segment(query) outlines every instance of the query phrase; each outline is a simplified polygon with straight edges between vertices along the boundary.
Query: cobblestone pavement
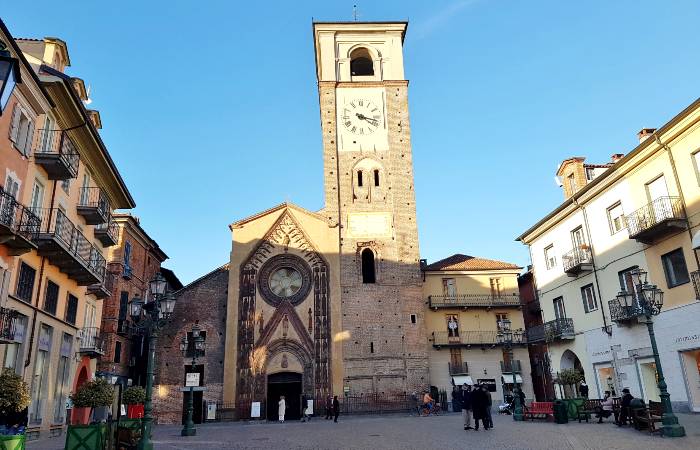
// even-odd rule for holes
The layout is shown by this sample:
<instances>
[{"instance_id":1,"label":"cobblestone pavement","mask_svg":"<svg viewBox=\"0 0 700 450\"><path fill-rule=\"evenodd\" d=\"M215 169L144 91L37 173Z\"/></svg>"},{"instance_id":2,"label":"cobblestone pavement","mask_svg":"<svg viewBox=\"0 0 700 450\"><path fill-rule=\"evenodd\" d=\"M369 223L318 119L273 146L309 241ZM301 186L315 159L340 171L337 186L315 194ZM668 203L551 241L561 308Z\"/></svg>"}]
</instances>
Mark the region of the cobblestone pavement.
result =
<instances>
[{"instance_id":1,"label":"cobblestone pavement","mask_svg":"<svg viewBox=\"0 0 700 450\"><path fill-rule=\"evenodd\" d=\"M452 449L460 448L481 449L552 449L558 450L601 449L611 450L680 449L700 449L700 415L678 415L686 430L688 437L675 439L653 436L628 428L619 428L608 422L603 424L574 422L564 425L542 422L514 422L510 416L496 416L494 430L463 431L459 414L450 414L437 417L383 416L341 417L338 424L316 418L309 423L289 422L283 424L273 423L215 423L198 426L197 436L188 438L180 437L180 426L156 426L154 434L154 445L157 450L214 449ZM28 450L57 450L63 448L63 437L27 443Z\"/></svg>"}]
</instances>

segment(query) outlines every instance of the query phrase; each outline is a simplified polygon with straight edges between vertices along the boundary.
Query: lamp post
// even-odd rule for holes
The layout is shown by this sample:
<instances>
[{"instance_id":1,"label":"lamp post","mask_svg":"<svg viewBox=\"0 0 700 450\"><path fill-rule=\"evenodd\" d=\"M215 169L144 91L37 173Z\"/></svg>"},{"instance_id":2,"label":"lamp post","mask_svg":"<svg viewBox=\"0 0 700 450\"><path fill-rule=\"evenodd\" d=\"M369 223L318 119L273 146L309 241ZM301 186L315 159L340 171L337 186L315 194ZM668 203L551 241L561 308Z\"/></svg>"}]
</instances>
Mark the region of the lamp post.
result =
<instances>
[{"instance_id":1,"label":"lamp post","mask_svg":"<svg viewBox=\"0 0 700 450\"><path fill-rule=\"evenodd\" d=\"M670 398L665 380L657 346L653 324L653 316L660 314L663 304L663 298L664 292L655 285L651 284L647 281L647 271L637 269L632 272L632 280L635 287L635 292L622 291L616 296L620 307L624 307L626 312L631 315L644 315L651 343L658 379L658 385L663 410L662 421L662 431L664 436L673 437L682 437L686 434L683 426L679 424L678 419L673 413Z\"/></svg>"},{"instance_id":2,"label":"lamp post","mask_svg":"<svg viewBox=\"0 0 700 450\"><path fill-rule=\"evenodd\" d=\"M2 41L0 41L0 117L3 112L15 85L21 82L19 63L16 58L12 58L10 53L7 49L6 44Z\"/></svg>"},{"instance_id":3,"label":"lamp post","mask_svg":"<svg viewBox=\"0 0 700 450\"><path fill-rule=\"evenodd\" d=\"M507 319L499 320L499 328L497 334L497 342L502 345L506 353L509 355L511 367L511 372L513 380L513 386L514 406L513 417L515 421L523 421L523 414L522 405L520 399L520 390L517 383L516 374L516 368L513 351L513 342L522 342L523 330L512 330L511 325L511 321Z\"/></svg>"},{"instance_id":4,"label":"lamp post","mask_svg":"<svg viewBox=\"0 0 700 450\"><path fill-rule=\"evenodd\" d=\"M192 337L192 342L188 341L187 335L183 336L179 347L186 358L191 350L192 359L191 366L193 370L196 365L197 359L205 350L205 340L201 333L201 328L196 324L193 325L191 333ZM193 416L193 409L194 411L193 400L194 386L190 386L187 407L187 418L181 432L181 436L192 436L196 435L196 428L194 427Z\"/></svg>"},{"instance_id":5,"label":"lamp post","mask_svg":"<svg viewBox=\"0 0 700 450\"><path fill-rule=\"evenodd\" d=\"M138 446L138 450L152 450L153 446L151 440L152 416L152 392L154 377L155 351L159 331L167 324L174 308L175 299L171 294L165 294L167 282L159 272L149 283L149 301L145 302L137 296L130 301L130 314L136 329L145 334L148 345L148 353L146 383L146 400L144 408L144 416L142 420L142 434Z\"/></svg>"}]
</instances>

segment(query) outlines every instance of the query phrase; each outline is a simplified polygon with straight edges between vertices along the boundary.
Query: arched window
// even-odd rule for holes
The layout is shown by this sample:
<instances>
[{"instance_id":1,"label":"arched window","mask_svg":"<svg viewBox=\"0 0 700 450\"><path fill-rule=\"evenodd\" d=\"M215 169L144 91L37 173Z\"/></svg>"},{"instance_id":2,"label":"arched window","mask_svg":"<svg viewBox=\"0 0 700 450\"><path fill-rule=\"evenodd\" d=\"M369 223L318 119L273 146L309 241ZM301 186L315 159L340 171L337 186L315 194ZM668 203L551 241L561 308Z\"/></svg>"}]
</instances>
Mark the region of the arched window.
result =
<instances>
[{"instance_id":1,"label":"arched window","mask_svg":"<svg viewBox=\"0 0 700 450\"><path fill-rule=\"evenodd\" d=\"M380 185L379 178L379 170L376 169L373 171L374 175L374 186L378 187Z\"/></svg>"},{"instance_id":2,"label":"arched window","mask_svg":"<svg viewBox=\"0 0 700 450\"><path fill-rule=\"evenodd\" d=\"M363 283L370 284L375 283L376 279L375 274L375 259L373 251L369 248L365 248L361 253L362 267L362 277Z\"/></svg>"},{"instance_id":3,"label":"arched window","mask_svg":"<svg viewBox=\"0 0 700 450\"><path fill-rule=\"evenodd\" d=\"M351 53L350 57L351 61L350 66L352 76L374 76L374 70L372 58L369 52L366 48L357 48Z\"/></svg>"},{"instance_id":4,"label":"arched window","mask_svg":"<svg viewBox=\"0 0 700 450\"><path fill-rule=\"evenodd\" d=\"M357 183L358 187L362 187L363 185L363 174L361 170L357 172Z\"/></svg>"}]
</instances>

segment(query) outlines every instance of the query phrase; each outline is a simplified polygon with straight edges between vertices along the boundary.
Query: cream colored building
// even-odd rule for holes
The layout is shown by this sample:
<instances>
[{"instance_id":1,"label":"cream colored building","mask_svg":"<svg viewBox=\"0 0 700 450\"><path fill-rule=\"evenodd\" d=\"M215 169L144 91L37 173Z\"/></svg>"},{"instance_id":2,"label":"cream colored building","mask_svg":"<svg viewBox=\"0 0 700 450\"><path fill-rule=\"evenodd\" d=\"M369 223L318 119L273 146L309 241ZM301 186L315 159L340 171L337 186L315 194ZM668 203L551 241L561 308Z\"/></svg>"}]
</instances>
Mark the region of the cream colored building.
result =
<instances>
[{"instance_id":1,"label":"cream colored building","mask_svg":"<svg viewBox=\"0 0 700 450\"><path fill-rule=\"evenodd\" d=\"M503 399L505 393L512 393L514 374L515 381L530 400L533 396L527 345L523 339L515 339L512 357L498 341L499 322L505 319L510 320L512 330L525 331L517 280L522 268L513 264L460 254L456 254L423 267L424 278L423 295L426 302L425 323L430 348L429 352L430 384L451 393L453 386L483 384L490 386L494 400Z\"/></svg>"},{"instance_id":2,"label":"cream colored building","mask_svg":"<svg viewBox=\"0 0 700 450\"><path fill-rule=\"evenodd\" d=\"M655 318L655 329L664 372L675 409L700 411L700 325L695 318L700 314L697 249L700 245L697 234L700 215L700 101L696 101L658 130L644 128L638 135L639 143L625 155L614 155L611 163L593 166L600 169L588 176L583 158L572 158L561 164L558 173L564 189L565 201L517 239L529 246L545 325L531 331L530 339L548 342L551 369L554 374L564 368L577 367L584 371L592 397L601 396L606 389L618 392L627 386L636 397L657 400L656 373L646 326L638 322L637 312L619 309L612 301L621 290L631 291L629 271L638 267L648 271L650 282L659 286L665 293L662 313Z\"/></svg>"},{"instance_id":3,"label":"cream colored building","mask_svg":"<svg viewBox=\"0 0 700 450\"><path fill-rule=\"evenodd\" d=\"M23 376L30 387L29 436L60 434L67 419L67 398L77 385L94 376L97 356L102 352L100 331L101 299L109 295L110 280L106 273L105 258L106 248L116 243L116 230L110 219L114 208L134 208L134 202L99 135L100 122L98 112L85 109L86 91L82 80L64 75L64 69L71 64L65 42L55 38L13 40L2 23L0 39L9 44L12 55L21 62L22 84L15 88L4 114L0 118L1 173L3 186L2 219L4 225L0 247L1 305L3 309L2 340L0 344L0 362Z\"/></svg>"}]
</instances>

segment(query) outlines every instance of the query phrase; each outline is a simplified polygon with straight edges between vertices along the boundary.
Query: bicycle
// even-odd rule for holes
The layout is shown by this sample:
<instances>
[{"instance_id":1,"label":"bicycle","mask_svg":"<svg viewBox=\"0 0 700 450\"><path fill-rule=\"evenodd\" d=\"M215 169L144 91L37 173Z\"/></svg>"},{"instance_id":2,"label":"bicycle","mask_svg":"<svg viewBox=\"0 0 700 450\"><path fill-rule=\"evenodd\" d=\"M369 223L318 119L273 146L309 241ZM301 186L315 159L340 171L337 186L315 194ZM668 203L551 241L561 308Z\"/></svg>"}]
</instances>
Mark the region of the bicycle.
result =
<instances>
[{"instance_id":1,"label":"bicycle","mask_svg":"<svg viewBox=\"0 0 700 450\"><path fill-rule=\"evenodd\" d=\"M440 403L436 402L433 402L432 406L429 408L426 407L426 405L423 405L421 409L420 416L424 416L422 417L433 415L440 415L442 411Z\"/></svg>"}]
</instances>

